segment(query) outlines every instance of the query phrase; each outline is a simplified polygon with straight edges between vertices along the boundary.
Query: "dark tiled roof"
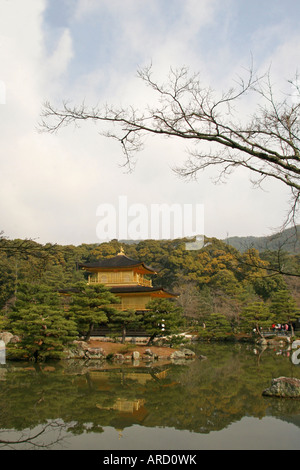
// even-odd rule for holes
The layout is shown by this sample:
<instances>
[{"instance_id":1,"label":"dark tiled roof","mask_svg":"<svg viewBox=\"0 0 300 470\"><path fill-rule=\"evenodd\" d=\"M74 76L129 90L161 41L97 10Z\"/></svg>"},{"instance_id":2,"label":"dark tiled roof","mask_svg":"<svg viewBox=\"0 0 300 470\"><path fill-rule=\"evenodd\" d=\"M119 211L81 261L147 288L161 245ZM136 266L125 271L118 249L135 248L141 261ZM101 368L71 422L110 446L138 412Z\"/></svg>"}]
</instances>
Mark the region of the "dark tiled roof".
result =
<instances>
[{"instance_id":1,"label":"dark tiled roof","mask_svg":"<svg viewBox=\"0 0 300 470\"><path fill-rule=\"evenodd\" d=\"M142 262L130 258L125 255L116 255L115 257L100 260L90 263L80 263L78 267L87 268L121 268L139 266L143 266L147 270L155 273L154 269L146 265Z\"/></svg>"}]
</instances>

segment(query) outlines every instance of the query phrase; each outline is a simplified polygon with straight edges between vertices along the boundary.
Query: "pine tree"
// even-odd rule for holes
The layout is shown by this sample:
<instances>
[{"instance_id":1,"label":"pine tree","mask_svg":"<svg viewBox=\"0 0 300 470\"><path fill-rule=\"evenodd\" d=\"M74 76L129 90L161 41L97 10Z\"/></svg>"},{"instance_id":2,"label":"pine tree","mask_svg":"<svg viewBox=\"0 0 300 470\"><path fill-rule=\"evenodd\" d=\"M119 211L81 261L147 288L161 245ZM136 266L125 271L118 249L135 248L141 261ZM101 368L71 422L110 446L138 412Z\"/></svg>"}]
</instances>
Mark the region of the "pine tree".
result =
<instances>
[{"instance_id":1,"label":"pine tree","mask_svg":"<svg viewBox=\"0 0 300 470\"><path fill-rule=\"evenodd\" d=\"M15 357L33 359L37 362L43 360L50 358L61 358L65 347L73 341L78 335L77 327L74 321L68 317L61 305L58 293L52 291L47 286L24 283L18 286L17 299L15 306L7 315L6 327L15 334L20 337L20 342L13 345L9 345L8 352Z\"/></svg>"},{"instance_id":2,"label":"pine tree","mask_svg":"<svg viewBox=\"0 0 300 470\"><path fill-rule=\"evenodd\" d=\"M206 317L203 323L202 327L200 327L198 331L201 338L216 339L225 339L229 337L232 333L232 328L230 322L226 317L226 316L220 313L212 313Z\"/></svg>"},{"instance_id":3,"label":"pine tree","mask_svg":"<svg viewBox=\"0 0 300 470\"><path fill-rule=\"evenodd\" d=\"M118 331L122 330L122 343L125 343L126 336L128 327L134 328L139 326L140 321L141 323L140 315L137 314L135 310L128 309L130 310L117 310L110 315L109 321L109 325L113 330Z\"/></svg>"},{"instance_id":4,"label":"pine tree","mask_svg":"<svg viewBox=\"0 0 300 470\"><path fill-rule=\"evenodd\" d=\"M261 330L271 327L272 323L274 319L267 304L261 301L254 301L246 306L243 310L241 316L240 327L245 331L254 331L260 336L262 336Z\"/></svg>"},{"instance_id":5,"label":"pine tree","mask_svg":"<svg viewBox=\"0 0 300 470\"><path fill-rule=\"evenodd\" d=\"M14 356L27 357L29 360L34 358L36 362L50 358L55 359L62 358L65 347L73 341L78 335L76 323L70 319L66 318L65 313L62 309L52 307L47 305L38 304L33 306L23 307L16 309L11 317L11 323L13 328L13 332L21 338L21 341L10 348L11 352Z\"/></svg>"},{"instance_id":6,"label":"pine tree","mask_svg":"<svg viewBox=\"0 0 300 470\"><path fill-rule=\"evenodd\" d=\"M80 331L84 332L86 341L88 341L96 325L107 324L110 315L115 314L115 308L110 304L115 304L119 302L119 299L112 294L105 286L100 284L91 286L84 283L77 283L73 288L77 290L72 297L72 300L70 306L70 313L74 315L74 319L77 323Z\"/></svg>"},{"instance_id":7,"label":"pine tree","mask_svg":"<svg viewBox=\"0 0 300 470\"><path fill-rule=\"evenodd\" d=\"M276 323L285 324L285 323L290 325L293 336L294 333L293 324L300 316L300 310L298 307L296 302L291 295L287 290L281 290L274 293L272 297L272 303L271 301L270 309L274 316Z\"/></svg>"},{"instance_id":8,"label":"pine tree","mask_svg":"<svg viewBox=\"0 0 300 470\"><path fill-rule=\"evenodd\" d=\"M183 323L182 314L182 308L178 304L171 301L167 299L156 299L151 301L145 306L148 310L143 314L142 319L142 325L144 329L148 332L150 336L149 343L151 343L156 336L161 335L167 335L175 333L178 331L178 327Z\"/></svg>"}]
</instances>

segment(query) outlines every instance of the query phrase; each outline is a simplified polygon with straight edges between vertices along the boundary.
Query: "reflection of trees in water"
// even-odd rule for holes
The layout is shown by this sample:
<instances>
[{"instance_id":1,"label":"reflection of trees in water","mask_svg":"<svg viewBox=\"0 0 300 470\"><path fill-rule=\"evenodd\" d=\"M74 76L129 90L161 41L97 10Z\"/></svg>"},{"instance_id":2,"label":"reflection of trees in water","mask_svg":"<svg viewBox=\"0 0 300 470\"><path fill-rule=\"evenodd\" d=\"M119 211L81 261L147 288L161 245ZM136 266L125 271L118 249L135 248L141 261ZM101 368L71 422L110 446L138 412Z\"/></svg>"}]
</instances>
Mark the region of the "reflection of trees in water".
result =
<instances>
[{"instance_id":1,"label":"reflection of trees in water","mask_svg":"<svg viewBox=\"0 0 300 470\"><path fill-rule=\"evenodd\" d=\"M44 449L51 448L53 445L63 441L62 433L66 430L67 425L60 420L55 420L46 424L39 426L40 430L24 430L17 432L15 430L11 431L0 431L0 448L7 448L16 449L20 446L25 446L29 448L35 448ZM55 437L49 440L49 442L45 442L45 439L49 433L53 434L54 432Z\"/></svg>"},{"instance_id":2,"label":"reflection of trees in water","mask_svg":"<svg viewBox=\"0 0 300 470\"><path fill-rule=\"evenodd\" d=\"M56 364L53 368L46 366L39 370L30 365L23 364L17 367L13 366L7 368L4 380L1 381L0 394L0 402L6 404L0 411L0 447L13 445L25 447L32 446L51 446L61 440L64 433L70 433L79 435L83 432L103 432L101 423L93 422L92 412L88 410L88 406L84 407L81 402L83 397L79 394L78 387L73 383L76 376L64 374L64 368Z\"/></svg>"},{"instance_id":3,"label":"reflection of trees in water","mask_svg":"<svg viewBox=\"0 0 300 470\"><path fill-rule=\"evenodd\" d=\"M279 401L262 396L262 391L269 385L272 378L281 375L292 375L300 377L300 368L293 365L287 357L277 355L273 350L265 350L257 362L257 355L252 346L230 345L203 345L199 347L202 354L208 356L206 361L195 360L184 365L174 365L164 369L150 367L138 368L120 367L113 370L98 369L94 362L90 368L85 364L81 369L77 363L76 370L58 363L50 367L41 365L40 370L24 365L7 365L6 374L2 376L0 391L0 402L5 404L0 413L0 429L6 429L5 435L0 436L0 446L35 446L50 446L67 434L78 435L85 433L102 433L105 426L112 426L119 430L135 424L151 427L169 427L201 433L207 433L225 428L231 423L239 420L246 415L260 418L267 415L280 416L292 416L300 414L300 401Z\"/></svg>"},{"instance_id":4,"label":"reflection of trees in water","mask_svg":"<svg viewBox=\"0 0 300 470\"><path fill-rule=\"evenodd\" d=\"M283 375L300 374L300 369L292 366L287 357L278 356L271 350L265 351L258 364L252 347L237 345L200 345L201 354L206 355L209 360L201 362L196 361L187 368L177 373L176 379L180 384L178 389L170 389L167 393L156 396L154 400L145 400L150 413L144 424L148 426L162 426L166 425L201 433L207 433L227 427L230 423L238 421L246 415L261 418L267 415L280 416L274 400L265 400L262 396L262 390L269 385L272 377ZM288 402L282 403L281 415L300 414L300 402Z\"/></svg>"}]
</instances>

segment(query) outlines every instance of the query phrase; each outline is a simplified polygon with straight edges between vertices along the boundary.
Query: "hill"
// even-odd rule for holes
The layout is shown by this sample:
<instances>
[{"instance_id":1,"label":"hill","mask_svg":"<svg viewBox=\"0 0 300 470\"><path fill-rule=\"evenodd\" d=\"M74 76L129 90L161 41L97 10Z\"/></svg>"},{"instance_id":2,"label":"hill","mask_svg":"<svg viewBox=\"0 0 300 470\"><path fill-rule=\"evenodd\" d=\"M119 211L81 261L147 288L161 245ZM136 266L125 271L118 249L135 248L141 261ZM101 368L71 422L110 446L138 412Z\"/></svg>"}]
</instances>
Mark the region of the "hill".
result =
<instances>
[{"instance_id":1,"label":"hill","mask_svg":"<svg viewBox=\"0 0 300 470\"><path fill-rule=\"evenodd\" d=\"M300 224L298 226L287 229L283 231L270 236L255 237L251 236L242 237L232 236L234 237L229 237L223 241L227 244L232 246L239 251L243 253L244 252L251 248L257 249L261 253L267 251L276 251L281 250L293 254L300 254Z\"/></svg>"}]
</instances>

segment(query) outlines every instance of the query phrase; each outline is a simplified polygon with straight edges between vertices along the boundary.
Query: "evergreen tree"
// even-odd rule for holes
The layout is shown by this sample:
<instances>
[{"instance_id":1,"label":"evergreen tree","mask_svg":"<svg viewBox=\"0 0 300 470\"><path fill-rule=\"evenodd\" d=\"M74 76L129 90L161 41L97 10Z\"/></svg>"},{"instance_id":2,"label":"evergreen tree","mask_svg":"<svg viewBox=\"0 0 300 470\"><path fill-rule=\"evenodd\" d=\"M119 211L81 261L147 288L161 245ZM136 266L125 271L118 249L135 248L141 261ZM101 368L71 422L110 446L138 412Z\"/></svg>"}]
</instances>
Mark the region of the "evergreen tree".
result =
<instances>
[{"instance_id":1,"label":"evergreen tree","mask_svg":"<svg viewBox=\"0 0 300 470\"><path fill-rule=\"evenodd\" d=\"M141 320L139 315L137 314L135 310L117 310L116 308L115 312L111 313L109 317L109 326L115 331L122 331L122 343L125 343L126 336L128 327L130 326L132 328L138 327Z\"/></svg>"},{"instance_id":2,"label":"evergreen tree","mask_svg":"<svg viewBox=\"0 0 300 470\"><path fill-rule=\"evenodd\" d=\"M285 324L289 324L291 328L292 336L294 332L293 328L293 324L300 316L300 310L297 305L295 300L292 297L290 293L286 290L281 290L273 294L270 309L274 316L276 323Z\"/></svg>"},{"instance_id":3,"label":"evergreen tree","mask_svg":"<svg viewBox=\"0 0 300 470\"><path fill-rule=\"evenodd\" d=\"M61 305L59 293L54 290L46 284L35 283L25 282L19 282L16 289L16 297L15 308L25 307L29 305L33 305L40 304L47 305L55 307L59 307Z\"/></svg>"},{"instance_id":4,"label":"evergreen tree","mask_svg":"<svg viewBox=\"0 0 300 470\"><path fill-rule=\"evenodd\" d=\"M32 306L17 308L10 318L13 332L21 338L21 342L9 347L9 348L14 357L26 357L29 359L35 358L35 362L51 358L56 359L62 358L65 347L73 341L78 335L76 323L70 319L66 318L65 312L61 309L46 305L38 304Z\"/></svg>"},{"instance_id":5,"label":"evergreen tree","mask_svg":"<svg viewBox=\"0 0 300 470\"><path fill-rule=\"evenodd\" d=\"M142 319L142 325L146 332L148 332L150 336L149 343L151 343L156 336L161 335L169 335L177 332L179 326L183 323L182 316L182 308L178 304L167 299L156 299L151 301L145 306L148 310L143 314Z\"/></svg>"},{"instance_id":6,"label":"evergreen tree","mask_svg":"<svg viewBox=\"0 0 300 470\"><path fill-rule=\"evenodd\" d=\"M16 282L15 273L15 266L12 260L7 259L7 258L4 254L0 252L0 309L6 305L8 301L12 298L15 292L15 286Z\"/></svg>"},{"instance_id":7,"label":"evergreen tree","mask_svg":"<svg viewBox=\"0 0 300 470\"><path fill-rule=\"evenodd\" d=\"M260 336L262 336L262 330L270 328L274 319L267 304L261 301L254 301L246 306L243 310L241 316L240 326L243 331L249 332L251 331L256 333Z\"/></svg>"},{"instance_id":8,"label":"evergreen tree","mask_svg":"<svg viewBox=\"0 0 300 470\"><path fill-rule=\"evenodd\" d=\"M9 345L8 352L12 353L14 357L33 359L36 361L45 360L49 358L61 358L65 347L76 338L78 334L76 324L66 314L61 305L58 293L51 291L47 286L41 285L31 285L27 283L23 283L18 286L16 304L9 313L8 311L5 327L20 337L20 342L13 345Z\"/></svg>"},{"instance_id":9,"label":"evergreen tree","mask_svg":"<svg viewBox=\"0 0 300 470\"><path fill-rule=\"evenodd\" d=\"M224 339L228 339L232 333L232 328L230 322L225 315L218 313L212 313L206 317L203 323L202 327L199 328L198 333L201 338L222 340Z\"/></svg>"},{"instance_id":10,"label":"evergreen tree","mask_svg":"<svg viewBox=\"0 0 300 470\"><path fill-rule=\"evenodd\" d=\"M115 314L115 308L110 304L117 304L120 300L110 292L105 286L100 284L96 285L88 285L84 283L77 283L74 287L75 292L72 296L70 307L70 313L74 315L74 320L77 322L79 331L84 332L86 341L88 341L96 325L107 324L110 315Z\"/></svg>"}]
</instances>

